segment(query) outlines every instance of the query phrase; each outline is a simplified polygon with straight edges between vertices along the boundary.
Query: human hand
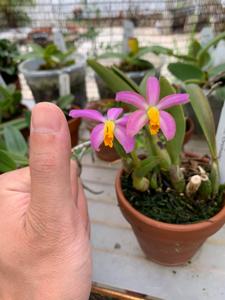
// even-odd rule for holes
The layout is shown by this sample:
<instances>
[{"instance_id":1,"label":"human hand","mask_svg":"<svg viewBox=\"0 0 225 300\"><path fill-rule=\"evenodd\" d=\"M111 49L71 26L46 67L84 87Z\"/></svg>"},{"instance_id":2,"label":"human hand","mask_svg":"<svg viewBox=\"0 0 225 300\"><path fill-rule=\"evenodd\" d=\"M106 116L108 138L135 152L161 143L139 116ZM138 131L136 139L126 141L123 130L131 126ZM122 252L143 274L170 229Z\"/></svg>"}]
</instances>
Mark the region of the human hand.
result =
<instances>
[{"instance_id":1,"label":"human hand","mask_svg":"<svg viewBox=\"0 0 225 300\"><path fill-rule=\"evenodd\" d=\"M42 103L35 106L32 113L30 144L30 166L26 168L7 173L0 176L0 300L85 300L89 297L91 282L91 261L89 237L89 227L85 196L76 173L76 165L70 162L70 140L67 123L63 114L55 105L48 103Z\"/></svg>"}]
</instances>

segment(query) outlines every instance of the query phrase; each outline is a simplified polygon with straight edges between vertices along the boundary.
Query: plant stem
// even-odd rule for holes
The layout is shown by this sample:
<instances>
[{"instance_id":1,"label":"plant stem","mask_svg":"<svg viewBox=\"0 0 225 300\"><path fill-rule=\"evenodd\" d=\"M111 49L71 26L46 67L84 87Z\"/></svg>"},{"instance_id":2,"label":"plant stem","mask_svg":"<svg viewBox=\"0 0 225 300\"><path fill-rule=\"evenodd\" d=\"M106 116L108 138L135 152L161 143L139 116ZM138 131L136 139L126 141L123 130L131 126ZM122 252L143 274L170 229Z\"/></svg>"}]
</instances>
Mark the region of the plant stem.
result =
<instances>
[{"instance_id":1,"label":"plant stem","mask_svg":"<svg viewBox=\"0 0 225 300\"><path fill-rule=\"evenodd\" d=\"M138 166L140 161L137 154L135 150L134 150L130 153L135 167L137 167Z\"/></svg>"}]
</instances>

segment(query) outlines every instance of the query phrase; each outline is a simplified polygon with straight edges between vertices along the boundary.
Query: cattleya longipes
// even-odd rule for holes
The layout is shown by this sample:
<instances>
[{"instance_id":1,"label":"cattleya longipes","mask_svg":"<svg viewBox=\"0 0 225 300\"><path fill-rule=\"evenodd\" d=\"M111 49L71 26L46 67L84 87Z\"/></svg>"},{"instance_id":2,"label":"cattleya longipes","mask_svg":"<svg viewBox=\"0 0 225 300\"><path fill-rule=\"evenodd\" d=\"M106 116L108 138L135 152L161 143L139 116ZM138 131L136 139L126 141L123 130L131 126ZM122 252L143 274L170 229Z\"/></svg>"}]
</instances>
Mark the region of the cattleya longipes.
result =
<instances>
[{"instance_id":1,"label":"cattleya longipes","mask_svg":"<svg viewBox=\"0 0 225 300\"><path fill-rule=\"evenodd\" d=\"M164 110L173 106L187 103L189 100L188 94L173 94L165 97L159 101L160 88L158 79L155 77L149 77L147 81L146 99L137 93L129 91L124 91L116 93L116 100L130 104L138 108L138 110L134 112L119 118L123 111L123 108L113 108L109 109L106 116L104 116L99 112L95 110L72 110L69 115L74 118L79 118L79 117L99 122L99 124L95 126L91 134L91 143L93 148L97 151L102 143L106 146L112 148L115 137L123 147L126 153L132 152L135 144L134 137L147 123L149 126L150 135L157 135L160 128L167 140L171 140L175 136L176 130L176 124L174 118Z\"/></svg>"},{"instance_id":2,"label":"cattleya longipes","mask_svg":"<svg viewBox=\"0 0 225 300\"><path fill-rule=\"evenodd\" d=\"M127 126L127 134L130 136L134 136L148 123L151 135L157 135L160 128L167 140L171 140L175 136L176 130L176 124L174 118L164 110L177 105L188 103L189 99L189 95L184 93L180 94L173 94L165 97L159 101L160 89L159 82L156 77L149 77L147 81L146 99L137 93L128 91L122 92L117 93L116 97L116 101L124 102L132 105L138 108L138 110L131 114L128 119Z\"/></svg>"},{"instance_id":3,"label":"cattleya longipes","mask_svg":"<svg viewBox=\"0 0 225 300\"><path fill-rule=\"evenodd\" d=\"M178 105L187 103L189 100L189 94L174 94L167 96L160 100L159 99L160 91L159 80L155 77L149 77L147 81L146 92L146 99L138 93L130 91L121 91L116 94L116 101L119 101L127 103L139 109L137 110L122 116L123 108L110 108L105 116L95 110L84 109L72 110L69 115L74 118L83 118L96 121L97 125L92 130L90 138L92 147L95 151L99 151L102 143L107 147L112 148L117 141L122 146L127 156L127 162L130 158L133 162L133 169L139 165L139 161L135 147L135 135L141 132L143 127L147 127L149 132L148 139L152 135L157 135L161 130L167 141L174 139L176 131L176 123L172 115L165 110L168 108ZM143 191L147 189L149 185L149 179L142 177L142 178L133 176L133 183L136 188ZM159 158L162 169L165 169L163 150L158 147ZM122 155L117 146L116 149ZM126 157L124 161L126 164Z\"/></svg>"}]
</instances>

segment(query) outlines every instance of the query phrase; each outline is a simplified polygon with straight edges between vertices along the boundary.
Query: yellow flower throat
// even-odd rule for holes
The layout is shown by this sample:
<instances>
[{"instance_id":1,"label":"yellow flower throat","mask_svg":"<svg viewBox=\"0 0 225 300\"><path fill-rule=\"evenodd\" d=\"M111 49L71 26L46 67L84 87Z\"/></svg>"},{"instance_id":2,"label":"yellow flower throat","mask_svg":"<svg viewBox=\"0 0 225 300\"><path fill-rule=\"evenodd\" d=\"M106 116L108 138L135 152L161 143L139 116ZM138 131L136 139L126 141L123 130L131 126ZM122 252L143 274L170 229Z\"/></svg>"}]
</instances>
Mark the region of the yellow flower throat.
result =
<instances>
[{"instance_id":1,"label":"yellow flower throat","mask_svg":"<svg viewBox=\"0 0 225 300\"><path fill-rule=\"evenodd\" d=\"M150 107L148 110L147 114L149 119L149 128L151 135L156 135L158 132L160 128L160 116L158 108L154 107Z\"/></svg>"},{"instance_id":2,"label":"yellow flower throat","mask_svg":"<svg viewBox=\"0 0 225 300\"><path fill-rule=\"evenodd\" d=\"M105 120L104 131L104 144L105 146L109 146L111 149L113 146L114 135L115 123L113 121L109 120L107 120L106 122Z\"/></svg>"}]
</instances>

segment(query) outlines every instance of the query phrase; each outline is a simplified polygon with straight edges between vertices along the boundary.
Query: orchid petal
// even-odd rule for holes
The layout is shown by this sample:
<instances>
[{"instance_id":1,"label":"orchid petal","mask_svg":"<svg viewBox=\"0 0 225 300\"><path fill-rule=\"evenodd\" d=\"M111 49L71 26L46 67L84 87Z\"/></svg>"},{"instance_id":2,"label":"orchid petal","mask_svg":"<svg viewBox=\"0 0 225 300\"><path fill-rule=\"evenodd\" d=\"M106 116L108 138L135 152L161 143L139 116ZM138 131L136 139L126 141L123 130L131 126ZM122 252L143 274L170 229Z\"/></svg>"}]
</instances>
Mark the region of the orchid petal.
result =
<instances>
[{"instance_id":1,"label":"orchid petal","mask_svg":"<svg viewBox=\"0 0 225 300\"><path fill-rule=\"evenodd\" d=\"M112 108L108 110L107 115L108 120L116 120L123 111L123 109L121 108Z\"/></svg>"},{"instance_id":2,"label":"orchid petal","mask_svg":"<svg viewBox=\"0 0 225 300\"><path fill-rule=\"evenodd\" d=\"M130 115L131 114L125 114L127 115L123 115L123 117L119 119L116 120L115 123L122 126L126 126L127 124L128 119Z\"/></svg>"},{"instance_id":3,"label":"orchid petal","mask_svg":"<svg viewBox=\"0 0 225 300\"><path fill-rule=\"evenodd\" d=\"M130 104L140 109L146 109L148 106L146 100L142 96L135 92L127 91L123 92L122 90L122 92L118 92L116 95L116 101L119 101Z\"/></svg>"},{"instance_id":4,"label":"orchid petal","mask_svg":"<svg viewBox=\"0 0 225 300\"><path fill-rule=\"evenodd\" d=\"M160 87L158 79L155 77L149 77L147 81L146 95L147 101L150 104L148 105L154 106L158 103L160 92Z\"/></svg>"},{"instance_id":5,"label":"orchid petal","mask_svg":"<svg viewBox=\"0 0 225 300\"><path fill-rule=\"evenodd\" d=\"M130 153L134 148L135 144L135 141L133 137L127 135L126 132L126 128L122 126L117 125L115 129L115 136L118 141L123 147L126 153Z\"/></svg>"},{"instance_id":6,"label":"orchid petal","mask_svg":"<svg viewBox=\"0 0 225 300\"><path fill-rule=\"evenodd\" d=\"M134 112L130 114L130 115L127 122L127 134L131 136L135 136L144 126L148 121L148 117L147 116L146 111L142 110L138 110Z\"/></svg>"},{"instance_id":7,"label":"orchid petal","mask_svg":"<svg viewBox=\"0 0 225 300\"><path fill-rule=\"evenodd\" d=\"M160 101L157 106L159 110L164 110L177 105L184 104L188 102L189 102L189 95L184 93L182 94L175 94L169 95L160 100Z\"/></svg>"},{"instance_id":8,"label":"orchid petal","mask_svg":"<svg viewBox=\"0 0 225 300\"><path fill-rule=\"evenodd\" d=\"M168 112L164 111L160 111L160 128L162 131L164 135L168 141L174 138L176 131L176 124L174 119Z\"/></svg>"},{"instance_id":9,"label":"orchid petal","mask_svg":"<svg viewBox=\"0 0 225 300\"><path fill-rule=\"evenodd\" d=\"M97 151L101 150L99 148L102 143L103 143L104 139L104 124L97 124L99 125L95 126L91 133L91 134L90 138L92 147Z\"/></svg>"},{"instance_id":10,"label":"orchid petal","mask_svg":"<svg viewBox=\"0 0 225 300\"><path fill-rule=\"evenodd\" d=\"M69 116L73 118L82 118L96 121L103 122L105 121L105 119L101 113L95 110L89 109L75 109L70 111Z\"/></svg>"}]
</instances>

